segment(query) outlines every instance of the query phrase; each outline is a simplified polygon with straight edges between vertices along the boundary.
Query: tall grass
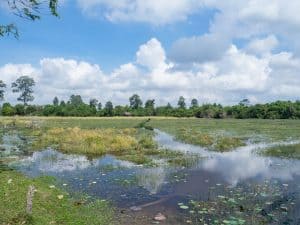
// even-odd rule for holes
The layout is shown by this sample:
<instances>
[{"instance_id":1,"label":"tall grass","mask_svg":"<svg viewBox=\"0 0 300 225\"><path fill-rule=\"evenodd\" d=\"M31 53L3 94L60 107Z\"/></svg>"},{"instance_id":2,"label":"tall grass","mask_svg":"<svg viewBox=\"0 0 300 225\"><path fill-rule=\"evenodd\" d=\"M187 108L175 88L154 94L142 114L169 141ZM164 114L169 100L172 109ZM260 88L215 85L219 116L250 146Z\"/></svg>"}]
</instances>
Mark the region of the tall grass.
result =
<instances>
[{"instance_id":1,"label":"tall grass","mask_svg":"<svg viewBox=\"0 0 300 225\"><path fill-rule=\"evenodd\" d=\"M96 129L92 130L86 129L81 129L76 127L74 128L52 128L48 130L41 132L37 140L33 144L34 148L39 148L48 147L52 146L65 153L78 153L90 155L100 155L108 153L118 153L120 154L127 151L138 148L138 142L135 138L136 130L134 129Z\"/></svg>"}]
</instances>

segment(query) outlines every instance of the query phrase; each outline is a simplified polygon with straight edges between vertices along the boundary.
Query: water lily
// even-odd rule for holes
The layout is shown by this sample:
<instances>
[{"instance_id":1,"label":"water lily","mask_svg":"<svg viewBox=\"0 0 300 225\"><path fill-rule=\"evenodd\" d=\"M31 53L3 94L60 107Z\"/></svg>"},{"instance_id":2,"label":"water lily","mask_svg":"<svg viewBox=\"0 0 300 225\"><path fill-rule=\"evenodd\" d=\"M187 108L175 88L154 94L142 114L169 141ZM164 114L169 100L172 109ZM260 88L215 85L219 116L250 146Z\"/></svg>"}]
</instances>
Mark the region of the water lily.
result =
<instances>
[{"instance_id":1,"label":"water lily","mask_svg":"<svg viewBox=\"0 0 300 225\"><path fill-rule=\"evenodd\" d=\"M185 205L180 205L180 208L185 210L188 209L189 209L189 207Z\"/></svg>"},{"instance_id":2,"label":"water lily","mask_svg":"<svg viewBox=\"0 0 300 225\"><path fill-rule=\"evenodd\" d=\"M64 196L62 195L57 195L57 198L61 200L61 198L62 200Z\"/></svg>"}]
</instances>

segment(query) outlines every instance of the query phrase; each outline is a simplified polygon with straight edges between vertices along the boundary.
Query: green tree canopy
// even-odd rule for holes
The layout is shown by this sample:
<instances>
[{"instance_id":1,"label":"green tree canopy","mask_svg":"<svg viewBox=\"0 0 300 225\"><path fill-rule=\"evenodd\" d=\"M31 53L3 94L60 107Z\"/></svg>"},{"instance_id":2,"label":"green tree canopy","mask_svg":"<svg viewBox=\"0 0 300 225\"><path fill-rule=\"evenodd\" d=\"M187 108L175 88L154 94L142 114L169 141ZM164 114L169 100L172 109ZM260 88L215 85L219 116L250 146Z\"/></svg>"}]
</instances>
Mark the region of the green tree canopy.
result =
<instances>
[{"instance_id":1,"label":"green tree canopy","mask_svg":"<svg viewBox=\"0 0 300 225\"><path fill-rule=\"evenodd\" d=\"M145 108L152 109L154 108L155 104L155 100L154 99L150 99L146 101L145 104Z\"/></svg>"},{"instance_id":2,"label":"green tree canopy","mask_svg":"<svg viewBox=\"0 0 300 225\"><path fill-rule=\"evenodd\" d=\"M58 106L59 102L58 98L55 96L55 98L53 100L53 104L54 106Z\"/></svg>"},{"instance_id":3,"label":"green tree canopy","mask_svg":"<svg viewBox=\"0 0 300 225\"><path fill-rule=\"evenodd\" d=\"M98 104L98 100L96 99L90 99L89 104L90 107L96 109Z\"/></svg>"},{"instance_id":4,"label":"green tree canopy","mask_svg":"<svg viewBox=\"0 0 300 225\"><path fill-rule=\"evenodd\" d=\"M21 95L16 99L19 101L23 102L24 106L30 101L33 101L34 99L33 92L34 94L33 88L35 84L35 83L34 79L27 76L20 76L16 81L12 83L12 91L15 93L19 93L20 91Z\"/></svg>"},{"instance_id":5,"label":"green tree canopy","mask_svg":"<svg viewBox=\"0 0 300 225\"><path fill-rule=\"evenodd\" d=\"M60 106L64 107L66 104L64 100L63 99L60 103Z\"/></svg>"},{"instance_id":6,"label":"green tree canopy","mask_svg":"<svg viewBox=\"0 0 300 225\"><path fill-rule=\"evenodd\" d=\"M136 94L132 95L129 99L130 104L130 108L135 109L137 109L143 106L141 105L143 104L141 99L139 95Z\"/></svg>"},{"instance_id":7,"label":"green tree canopy","mask_svg":"<svg viewBox=\"0 0 300 225\"><path fill-rule=\"evenodd\" d=\"M143 113L144 115L151 116L155 115L155 99L150 99L146 101L145 104L145 109Z\"/></svg>"},{"instance_id":8,"label":"green tree canopy","mask_svg":"<svg viewBox=\"0 0 300 225\"><path fill-rule=\"evenodd\" d=\"M5 89L4 91L5 87L6 89L6 85L1 79L0 81L0 100L1 102L4 98Z\"/></svg>"},{"instance_id":9,"label":"green tree canopy","mask_svg":"<svg viewBox=\"0 0 300 225\"><path fill-rule=\"evenodd\" d=\"M5 116L11 116L15 115L15 111L14 107L9 104L11 103L4 103L2 107L2 115Z\"/></svg>"},{"instance_id":10,"label":"green tree canopy","mask_svg":"<svg viewBox=\"0 0 300 225\"><path fill-rule=\"evenodd\" d=\"M185 99L183 96L180 96L177 104L179 108L184 109L185 109L186 106Z\"/></svg>"},{"instance_id":11,"label":"green tree canopy","mask_svg":"<svg viewBox=\"0 0 300 225\"><path fill-rule=\"evenodd\" d=\"M102 110L102 104L103 103L99 102L97 108L98 106L98 111Z\"/></svg>"},{"instance_id":12,"label":"green tree canopy","mask_svg":"<svg viewBox=\"0 0 300 225\"><path fill-rule=\"evenodd\" d=\"M80 95L71 95L70 97L69 104L70 104L76 107L81 105L82 103L83 105L83 101Z\"/></svg>"},{"instance_id":13,"label":"green tree canopy","mask_svg":"<svg viewBox=\"0 0 300 225\"><path fill-rule=\"evenodd\" d=\"M198 100L194 98L194 99L191 100L191 107L194 108L200 106L198 104Z\"/></svg>"},{"instance_id":14,"label":"green tree canopy","mask_svg":"<svg viewBox=\"0 0 300 225\"><path fill-rule=\"evenodd\" d=\"M113 116L113 105L111 101L107 101L109 102L106 102L104 109L104 112L105 116Z\"/></svg>"}]
</instances>

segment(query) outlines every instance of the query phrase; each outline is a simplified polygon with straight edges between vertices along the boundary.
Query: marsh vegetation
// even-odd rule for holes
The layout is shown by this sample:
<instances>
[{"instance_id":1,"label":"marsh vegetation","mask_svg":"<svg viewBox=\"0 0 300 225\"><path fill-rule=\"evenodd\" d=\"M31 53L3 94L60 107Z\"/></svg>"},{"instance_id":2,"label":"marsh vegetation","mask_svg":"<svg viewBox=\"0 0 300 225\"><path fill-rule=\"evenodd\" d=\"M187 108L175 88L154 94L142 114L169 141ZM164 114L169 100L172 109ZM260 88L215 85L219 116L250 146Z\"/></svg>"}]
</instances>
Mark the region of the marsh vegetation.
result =
<instances>
[{"instance_id":1,"label":"marsh vegetation","mask_svg":"<svg viewBox=\"0 0 300 225\"><path fill-rule=\"evenodd\" d=\"M86 220L91 224L113 224L117 221L122 224L152 224L155 213L162 212L167 216L166 224L255 224L266 223L273 224L284 223L297 224L300 218L296 212L300 209L299 189L300 173L299 153L300 125L298 121L218 120L159 118L69 118L19 117L21 118L1 118L0 147L1 158L0 162L1 192L2 210L6 217L0 216L1 224L85 224ZM32 216L25 213L26 192L29 185L34 185L38 191L34 199ZM50 212L49 217L42 216L45 209ZM135 212L129 211L132 207L141 211Z\"/></svg>"}]
</instances>

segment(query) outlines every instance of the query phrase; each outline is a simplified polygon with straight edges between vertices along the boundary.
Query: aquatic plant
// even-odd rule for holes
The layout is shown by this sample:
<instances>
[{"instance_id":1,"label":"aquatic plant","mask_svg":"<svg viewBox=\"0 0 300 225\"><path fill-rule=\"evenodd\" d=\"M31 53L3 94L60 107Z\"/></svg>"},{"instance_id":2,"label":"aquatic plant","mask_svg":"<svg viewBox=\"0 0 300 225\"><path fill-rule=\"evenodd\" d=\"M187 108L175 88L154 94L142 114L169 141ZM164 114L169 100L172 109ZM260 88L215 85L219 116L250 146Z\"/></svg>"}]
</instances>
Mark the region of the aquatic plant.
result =
<instances>
[{"instance_id":1,"label":"aquatic plant","mask_svg":"<svg viewBox=\"0 0 300 225\"><path fill-rule=\"evenodd\" d=\"M208 201L203 200L199 201L195 200L191 200L185 203L181 202L178 203L178 208L183 209L183 213L195 224L201 223L212 224L236 224L240 225L245 224L286 224L286 221L293 222L290 215L289 217L289 212L293 212L295 206L294 197L287 194L287 189L288 185L285 186L275 181L273 182L265 181L264 183L260 184L251 183L238 186L234 188L229 188L225 186L221 185L210 187L210 193Z\"/></svg>"}]
</instances>

